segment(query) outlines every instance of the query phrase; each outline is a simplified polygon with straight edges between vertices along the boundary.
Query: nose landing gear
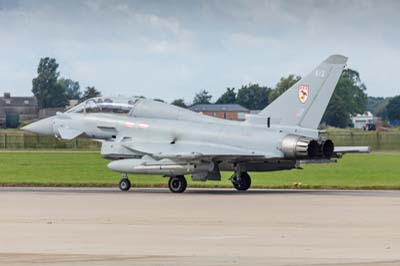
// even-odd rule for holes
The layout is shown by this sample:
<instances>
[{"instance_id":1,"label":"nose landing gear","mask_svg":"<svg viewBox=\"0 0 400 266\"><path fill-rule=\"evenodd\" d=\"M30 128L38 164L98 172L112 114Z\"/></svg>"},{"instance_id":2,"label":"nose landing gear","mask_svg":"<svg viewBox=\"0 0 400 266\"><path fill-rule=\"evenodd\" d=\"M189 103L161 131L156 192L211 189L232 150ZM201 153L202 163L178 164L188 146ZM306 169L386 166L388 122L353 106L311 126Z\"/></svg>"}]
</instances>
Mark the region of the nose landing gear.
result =
<instances>
[{"instance_id":1,"label":"nose landing gear","mask_svg":"<svg viewBox=\"0 0 400 266\"><path fill-rule=\"evenodd\" d=\"M131 183L129 179L127 174L123 174L121 179L119 183L119 187L121 191L128 191L131 187Z\"/></svg>"}]
</instances>

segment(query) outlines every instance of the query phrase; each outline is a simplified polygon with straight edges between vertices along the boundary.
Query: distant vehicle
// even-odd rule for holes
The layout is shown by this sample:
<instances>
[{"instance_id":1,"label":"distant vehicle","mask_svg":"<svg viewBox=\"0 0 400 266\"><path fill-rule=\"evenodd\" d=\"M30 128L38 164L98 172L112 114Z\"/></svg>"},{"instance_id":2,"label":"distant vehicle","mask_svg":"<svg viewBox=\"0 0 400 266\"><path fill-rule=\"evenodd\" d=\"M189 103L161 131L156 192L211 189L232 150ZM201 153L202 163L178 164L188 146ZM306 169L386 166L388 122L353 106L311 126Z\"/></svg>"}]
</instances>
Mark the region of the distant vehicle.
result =
<instances>
[{"instance_id":1,"label":"distant vehicle","mask_svg":"<svg viewBox=\"0 0 400 266\"><path fill-rule=\"evenodd\" d=\"M373 123L368 123L367 125L366 123L364 130L367 131L375 131L376 129L376 125Z\"/></svg>"},{"instance_id":2,"label":"distant vehicle","mask_svg":"<svg viewBox=\"0 0 400 266\"><path fill-rule=\"evenodd\" d=\"M374 130L376 129L375 122L379 119L370 112L368 111L362 114L358 114L354 116L351 116L351 121L355 129L356 128L361 129L365 131L369 131Z\"/></svg>"},{"instance_id":3,"label":"distant vehicle","mask_svg":"<svg viewBox=\"0 0 400 266\"><path fill-rule=\"evenodd\" d=\"M324 61L314 70L299 81L258 114L248 114L243 122L225 120L207 116L182 108L151 100L136 98L110 98L102 97L90 99L67 111L34 123L22 129L44 135L49 135L68 140L83 136L102 142L101 153L103 157L114 160L107 165L112 170L124 174L118 186L123 191L130 190L131 184L128 178L128 173L141 174L157 174L169 177L169 188L171 192L179 193L185 191L187 184L184 175L190 175L193 181L221 180L220 171L234 171L231 179L233 186L240 191L247 190L251 185L250 171L274 171L298 168L301 163L327 163L347 152L369 152L369 147L334 147L334 143L328 139L322 139L319 135L318 126L347 60L343 55L332 55Z\"/></svg>"}]
</instances>

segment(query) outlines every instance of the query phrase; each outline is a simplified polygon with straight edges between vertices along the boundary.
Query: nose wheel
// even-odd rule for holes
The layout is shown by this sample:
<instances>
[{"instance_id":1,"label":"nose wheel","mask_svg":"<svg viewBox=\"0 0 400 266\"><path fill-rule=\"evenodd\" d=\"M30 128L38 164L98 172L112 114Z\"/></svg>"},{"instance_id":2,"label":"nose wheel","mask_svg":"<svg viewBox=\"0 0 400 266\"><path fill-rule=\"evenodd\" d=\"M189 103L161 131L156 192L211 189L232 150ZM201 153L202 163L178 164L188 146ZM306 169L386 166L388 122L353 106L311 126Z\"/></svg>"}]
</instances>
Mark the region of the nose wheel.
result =
<instances>
[{"instance_id":1,"label":"nose wheel","mask_svg":"<svg viewBox=\"0 0 400 266\"><path fill-rule=\"evenodd\" d=\"M119 183L119 189L122 191L128 191L131 187L131 183L127 175L125 173Z\"/></svg>"},{"instance_id":2,"label":"nose wheel","mask_svg":"<svg viewBox=\"0 0 400 266\"><path fill-rule=\"evenodd\" d=\"M187 182L184 176L174 176L170 177L168 185L171 192L176 193L181 193L185 191L187 186Z\"/></svg>"},{"instance_id":3,"label":"nose wheel","mask_svg":"<svg viewBox=\"0 0 400 266\"><path fill-rule=\"evenodd\" d=\"M236 190L237 189L239 191L245 191L249 189L251 185L251 179L248 173L246 172L242 172L238 175L239 174L235 173L234 174L231 178L232 183Z\"/></svg>"}]
</instances>

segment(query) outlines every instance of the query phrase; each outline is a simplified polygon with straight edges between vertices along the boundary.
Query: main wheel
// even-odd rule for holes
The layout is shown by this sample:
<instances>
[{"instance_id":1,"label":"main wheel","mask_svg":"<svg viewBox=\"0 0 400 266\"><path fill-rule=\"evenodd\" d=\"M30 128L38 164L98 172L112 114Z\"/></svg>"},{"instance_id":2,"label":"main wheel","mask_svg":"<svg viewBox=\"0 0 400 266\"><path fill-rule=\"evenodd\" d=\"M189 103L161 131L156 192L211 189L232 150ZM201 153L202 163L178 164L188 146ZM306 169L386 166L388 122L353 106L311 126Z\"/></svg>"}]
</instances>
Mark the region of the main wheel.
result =
<instances>
[{"instance_id":1,"label":"main wheel","mask_svg":"<svg viewBox=\"0 0 400 266\"><path fill-rule=\"evenodd\" d=\"M171 192L176 193L181 193L185 191L187 186L187 182L184 176L174 176L170 177L168 185Z\"/></svg>"},{"instance_id":2,"label":"main wheel","mask_svg":"<svg viewBox=\"0 0 400 266\"><path fill-rule=\"evenodd\" d=\"M122 178L119 183L119 187L121 191L128 191L131 187L131 183L129 179L127 178Z\"/></svg>"},{"instance_id":3,"label":"main wheel","mask_svg":"<svg viewBox=\"0 0 400 266\"><path fill-rule=\"evenodd\" d=\"M232 178L232 182L234 187L239 191L245 191L249 189L251 185L251 179L248 173L246 172L242 172L240 175L240 179L238 180L235 173L233 177Z\"/></svg>"}]
</instances>

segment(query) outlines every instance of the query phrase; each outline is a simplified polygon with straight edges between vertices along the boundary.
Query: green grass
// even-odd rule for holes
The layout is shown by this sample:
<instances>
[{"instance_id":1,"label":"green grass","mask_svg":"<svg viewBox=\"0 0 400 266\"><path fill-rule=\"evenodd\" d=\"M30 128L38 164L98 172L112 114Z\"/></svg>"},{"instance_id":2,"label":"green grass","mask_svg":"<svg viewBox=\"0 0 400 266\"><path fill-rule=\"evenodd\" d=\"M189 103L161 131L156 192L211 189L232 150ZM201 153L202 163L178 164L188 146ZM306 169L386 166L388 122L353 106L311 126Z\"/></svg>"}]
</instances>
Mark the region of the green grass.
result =
<instances>
[{"instance_id":1,"label":"green grass","mask_svg":"<svg viewBox=\"0 0 400 266\"><path fill-rule=\"evenodd\" d=\"M347 155L336 164L316 165L304 165L302 170L295 170L261 173L250 173L252 177L252 187L285 188L299 187L306 188L332 188L355 189L400 189L400 152L379 153L352 155ZM58 186L115 186L120 178L120 174L109 171L106 166L108 161L101 158L98 153L80 152L0 152L0 185L15 185ZM167 185L167 179L159 176L145 175L130 175L132 181L135 186L159 187ZM232 187L228 178L232 174L224 171L222 182L209 181L205 182L191 182L188 175L189 186L206 187Z\"/></svg>"}]
</instances>

